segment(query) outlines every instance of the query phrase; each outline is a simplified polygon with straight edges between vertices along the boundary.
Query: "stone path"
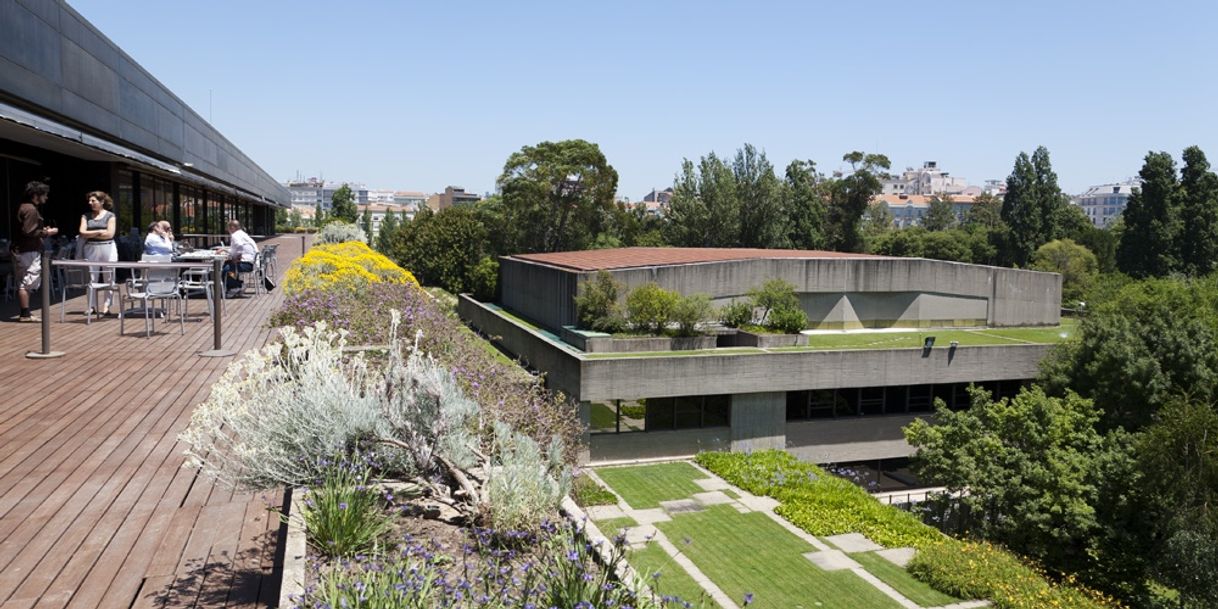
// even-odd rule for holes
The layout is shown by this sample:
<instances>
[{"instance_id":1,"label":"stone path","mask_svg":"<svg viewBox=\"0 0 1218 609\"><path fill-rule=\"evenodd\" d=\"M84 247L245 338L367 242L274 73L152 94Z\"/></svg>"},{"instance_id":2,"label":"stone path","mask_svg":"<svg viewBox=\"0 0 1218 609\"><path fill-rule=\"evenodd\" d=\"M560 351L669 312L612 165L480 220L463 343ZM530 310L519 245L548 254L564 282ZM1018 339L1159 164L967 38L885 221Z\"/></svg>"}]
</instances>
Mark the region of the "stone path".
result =
<instances>
[{"instance_id":1,"label":"stone path","mask_svg":"<svg viewBox=\"0 0 1218 609\"><path fill-rule=\"evenodd\" d=\"M773 511L781 504L773 498L755 495L734 486L696 463L688 462L707 477L692 481L705 491L684 499L660 502L661 508L634 509L613 489L591 470L586 473L618 498L617 505L586 508L590 519L601 521L625 517L632 518L638 525L625 528L626 544L636 549L655 542L723 609L740 609L739 605L727 595L655 527L656 523L669 521L681 514L701 511L712 505L730 505L742 513L761 512L817 550L803 555L812 563L827 571L849 570L906 609L924 609L866 570L861 565L849 557L850 553L873 552L904 568L914 556L915 550L911 548L885 549L857 532L825 537L829 544L797 527ZM978 600L925 609L973 609L990 606L990 601ZM731 497L725 491L733 492L738 498Z\"/></svg>"}]
</instances>

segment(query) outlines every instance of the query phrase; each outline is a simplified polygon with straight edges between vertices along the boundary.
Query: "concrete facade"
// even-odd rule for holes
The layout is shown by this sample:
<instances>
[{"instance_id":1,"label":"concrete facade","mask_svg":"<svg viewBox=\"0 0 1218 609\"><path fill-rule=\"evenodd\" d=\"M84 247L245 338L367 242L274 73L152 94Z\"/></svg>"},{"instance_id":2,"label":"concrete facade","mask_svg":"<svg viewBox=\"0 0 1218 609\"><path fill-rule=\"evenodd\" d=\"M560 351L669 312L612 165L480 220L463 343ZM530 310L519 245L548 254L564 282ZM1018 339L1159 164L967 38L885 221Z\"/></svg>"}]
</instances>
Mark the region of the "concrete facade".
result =
<instances>
[{"instance_id":1,"label":"concrete facade","mask_svg":"<svg viewBox=\"0 0 1218 609\"><path fill-rule=\"evenodd\" d=\"M181 166L183 174L196 173L234 187L254 199L284 207L288 206L288 191L78 13L61 0L0 0L0 100L148 155L167 164Z\"/></svg>"},{"instance_id":2,"label":"concrete facade","mask_svg":"<svg viewBox=\"0 0 1218 609\"><path fill-rule=\"evenodd\" d=\"M756 258L700 263L606 269L627 291L650 282L683 294L705 293L718 305L741 298L768 279L781 279L793 284L814 327L831 328L964 326L968 325L1005 326L1053 325L1060 322L1061 277L1057 274L914 258ZM500 283L504 306L553 331L576 323L574 299L580 285L594 277L596 272L569 269L506 256L500 260Z\"/></svg>"}]
</instances>

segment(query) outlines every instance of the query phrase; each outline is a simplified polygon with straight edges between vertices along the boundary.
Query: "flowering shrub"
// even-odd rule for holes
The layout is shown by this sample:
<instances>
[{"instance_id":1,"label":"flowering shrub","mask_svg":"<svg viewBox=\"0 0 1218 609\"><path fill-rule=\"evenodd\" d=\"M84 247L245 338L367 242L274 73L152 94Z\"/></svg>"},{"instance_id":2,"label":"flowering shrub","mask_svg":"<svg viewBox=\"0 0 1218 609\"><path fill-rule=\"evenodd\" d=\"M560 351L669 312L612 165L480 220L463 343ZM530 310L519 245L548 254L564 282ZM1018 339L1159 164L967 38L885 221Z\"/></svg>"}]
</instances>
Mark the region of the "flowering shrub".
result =
<instances>
[{"instance_id":1,"label":"flowering shrub","mask_svg":"<svg viewBox=\"0 0 1218 609\"><path fill-rule=\"evenodd\" d=\"M1119 603L1067 581L1060 585L1053 584L1045 574L1021 561L1017 556L997 546L985 543L963 542L946 536L906 512L882 504L849 481L829 475L817 466L802 462L784 451L762 451L754 453L700 453L696 461L733 484L755 494L771 496L781 502L776 512L803 530L818 536L857 532L886 547L913 546L919 551L909 569L911 574L942 592L962 598L983 598L991 600L998 609L1026 609L1046 607L1061 607L1067 609L1089 609L1120 608Z\"/></svg>"},{"instance_id":2,"label":"flowering shrub","mask_svg":"<svg viewBox=\"0 0 1218 609\"><path fill-rule=\"evenodd\" d=\"M312 248L303 256L292 263L285 275L284 288L287 293L291 294L310 289L332 290L348 292L364 289L373 284L383 283L419 285L412 273L403 269L384 256L375 252L362 242L349 241L343 243L319 245Z\"/></svg>"},{"instance_id":3,"label":"flowering shrub","mask_svg":"<svg viewBox=\"0 0 1218 609\"><path fill-rule=\"evenodd\" d=\"M390 529L390 519L385 510L385 501L375 489L369 486L372 463L365 460L341 457L332 461L328 459L321 464L326 473L316 488L306 489L299 509L309 543L322 555L333 557L351 556L363 552L375 551L382 538Z\"/></svg>"},{"instance_id":4,"label":"flowering shrub","mask_svg":"<svg viewBox=\"0 0 1218 609\"><path fill-rule=\"evenodd\" d=\"M353 242L368 243L367 235L364 230L357 225L339 221L335 221L325 225L318 234L318 243L325 244L349 242Z\"/></svg>"},{"instance_id":5,"label":"flowering shrub","mask_svg":"<svg viewBox=\"0 0 1218 609\"><path fill-rule=\"evenodd\" d=\"M320 567L322 575L318 584L309 588L295 606L299 609L432 608L470 609L475 608L499 609L546 608L594 609L616 607L655 609L665 606L682 606L678 601L669 605L614 579L613 574L623 559L622 538L617 539L610 564L597 568L592 555L595 548L570 527L546 524L537 532L496 534L488 530L477 530L475 542L453 549L407 537L397 552L383 558L366 558ZM508 538L516 542L507 547L495 547L492 540Z\"/></svg>"}]
</instances>

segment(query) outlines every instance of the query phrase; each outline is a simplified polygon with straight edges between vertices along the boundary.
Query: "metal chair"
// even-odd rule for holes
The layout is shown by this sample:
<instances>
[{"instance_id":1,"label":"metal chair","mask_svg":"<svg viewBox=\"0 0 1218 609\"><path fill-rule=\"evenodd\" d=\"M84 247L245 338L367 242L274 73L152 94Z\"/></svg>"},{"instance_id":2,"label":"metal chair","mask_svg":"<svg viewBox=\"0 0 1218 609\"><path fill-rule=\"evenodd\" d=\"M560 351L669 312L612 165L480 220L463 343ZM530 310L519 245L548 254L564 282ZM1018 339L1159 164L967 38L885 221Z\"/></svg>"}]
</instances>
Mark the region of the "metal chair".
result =
<instances>
[{"instance_id":1,"label":"metal chair","mask_svg":"<svg viewBox=\"0 0 1218 609\"><path fill-rule=\"evenodd\" d=\"M102 292L108 292L111 296L120 292L120 287L115 281L115 269L111 267L89 267L90 280L87 286L87 306L86 325L90 324L97 305L97 295ZM122 302L120 296L120 308Z\"/></svg>"},{"instance_id":2,"label":"metal chair","mask_svg":"<svg viewBox=\"0 0 1218 609\"><path fill-rule=\"evenodd\" d=\"M184 301L183 306L183 315L187 316L189 312L189 300L192 295L202 294L206 296L208 304L208 316L214 316L214 308L216 301L213 286L213 277L210 269L197 268L199 269L187 269L182 273L180 284Z\"/></svg>"},{"instance_id":3,"label":"metal chair","mask_svg":"<svg viewBox=\"0 0 1218 609\"><path fill-rule=\"evenodd\" d=\"M173 268L165 269L147 269L142 280L127 280L128 290L123 300L142 301L146 336L150 336L155 330L155 317L152 312L154 301L176 300L178 306L180 333L184 335L185 329L182 308L183 301L177 269ZM120 335L124 333L125 307L120 310Z\"/></svg>"},{"instance_id":4,"label":"metal chair","mask_svg":"<svg viewBox=\"0 0 1218 609\"><path fill-rule=\"evenodd\" d=\"M57 269L62 275L62 279L60 283L60 297L61 301L60 322L64 322L67 297L67 291L76 289L83 290L88 294L91 281L89 269L80 267L62 267ZM92 312L88 299L86 299L86 316L91 318Z\"/></svg>"},{"instance_id":5,"label":"metal chair","mask_svg":"<svg viewBox=\"0 0 1218 609\"><path fill-rule=\"evenodd\" d=\"M254 294L256 296L265 292L262 281L265 270L264 266L265 262L264 253L260 251L255 254L254 260L249 271L239 271L238 278L242 283L241 290L241 294L244 295L246 289L253 282Z\"/></svg>"}]
</instances>

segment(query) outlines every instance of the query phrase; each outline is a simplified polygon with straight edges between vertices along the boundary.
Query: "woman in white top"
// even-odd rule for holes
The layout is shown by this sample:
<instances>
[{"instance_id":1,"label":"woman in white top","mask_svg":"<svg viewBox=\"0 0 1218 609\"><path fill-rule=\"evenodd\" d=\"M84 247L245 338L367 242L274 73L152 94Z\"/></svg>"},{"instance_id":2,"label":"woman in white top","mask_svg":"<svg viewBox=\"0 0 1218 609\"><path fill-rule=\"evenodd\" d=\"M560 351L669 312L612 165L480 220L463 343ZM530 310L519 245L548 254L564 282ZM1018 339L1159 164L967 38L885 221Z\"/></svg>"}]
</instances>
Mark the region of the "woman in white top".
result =
<instances>
[{"instance_id":1,"label":"woman in white top","mask_svg":"<svg viewBox=\"0 0 1218 609\"><path fill-rule=\"evenodd\" d=\"M88 202L90 212L82 216L79 233L84 240L84 259L90 261L104 261L111 262L119 260L114 240L116 228L116 217L112 211L113 201L109 195L99 190L88 193ZM102 315L109 315L113 291L105 290L105 302L101 310ZM92 283L99 283L101 279L101 269L93 266L90 270ZM89 302L90 310L97 311L97 302ZM113 269L108 276L112 277Z\"/></svg>"}]
</instances>

